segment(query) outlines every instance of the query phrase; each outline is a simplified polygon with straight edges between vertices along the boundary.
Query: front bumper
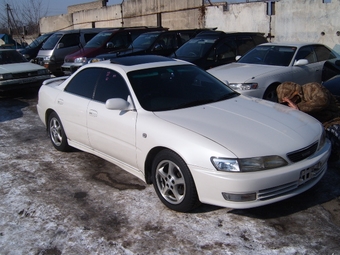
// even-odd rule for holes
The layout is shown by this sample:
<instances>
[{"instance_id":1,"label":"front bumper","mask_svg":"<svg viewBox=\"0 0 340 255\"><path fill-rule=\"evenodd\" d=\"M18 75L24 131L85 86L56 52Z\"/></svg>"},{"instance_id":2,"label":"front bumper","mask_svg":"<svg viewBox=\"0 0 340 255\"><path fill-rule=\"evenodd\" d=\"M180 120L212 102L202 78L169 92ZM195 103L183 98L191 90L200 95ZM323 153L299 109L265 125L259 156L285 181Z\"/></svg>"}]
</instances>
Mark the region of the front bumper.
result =
<instances>
[{"instance_id":1,"label":"front bumper","mask_svg":"<svg viewBox=\"0 0 340 255\"><path fill-rule=\"evenodd\" d=\"M7 91L14 90L22 88L27 88L38 87L42 85L43 81L51 78L51 75L44 75L40 76L36 76L25 78L0 81L0 91Z\"/></svg>"},{"instance_id":2,"label":"front bumper","mask_svg":"<svg viewBox=\"0 0 340 255\"><path fill-rule=\"evenodd\" d=\"M331 152L331 143L327 140L324 147L310 157L297 163L293 163L287 166L281 168L248 173L231 173L201 169L196 166L188 165L195 181L197 191L201 202L214 205L231 208L243 209L261 206L269 204L283 200L301 193L309 189L317 183L322 177L327 169L327 162ZM311 169L316 169L315 165L320 168L312 173ZM234 198L242 200L236 203Z\"/></svg>"},{"instance_id":3,"label":"front bumper","mask_svg":"<svg viewBox=\"0 0 340 255\"><path fill-rule=\"evenodd\" d=\"M61 69L65 76L66 75L71 75L73 73L85 64L81 63L64 63L61 67Z\"/></svg>"}]
</instances>

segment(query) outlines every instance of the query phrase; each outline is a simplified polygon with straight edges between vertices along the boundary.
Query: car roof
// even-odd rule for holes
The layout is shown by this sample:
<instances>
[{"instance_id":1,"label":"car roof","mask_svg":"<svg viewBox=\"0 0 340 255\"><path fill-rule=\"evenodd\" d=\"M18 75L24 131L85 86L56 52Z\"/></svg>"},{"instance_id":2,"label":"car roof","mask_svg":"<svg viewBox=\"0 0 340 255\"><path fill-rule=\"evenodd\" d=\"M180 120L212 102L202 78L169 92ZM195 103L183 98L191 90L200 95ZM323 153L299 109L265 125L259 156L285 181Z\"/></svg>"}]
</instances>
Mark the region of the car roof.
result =
<instances>
[{"instance_id":1,"label":"car roof","mask_svg":"<svg viewBox=\"0 0 340 255\"><path fill-rule=\"evenodd\" d=\"M193 64L180 60L172 58L162 56L158 55L140 55L138 56L132 56L120 57L109 60L92 63L84 66L85 68L93 66L105 68L110 68L110 64L118 66L126 72L143 69L159 67L163 66L184 65L193 65Z\"/></svg>"},{"instance_id":2,"label":"car roof","mask_svg":"<svg viewBox=\"0 0 340 255\"><path fill-rule=\"evenodd\" d=\"M314 45L321 45L323 44L316 43L300 42L283 42L279 43L264 43L257 46L264 46L262 45L271 46L283 46L294 47L298 47L298 48L303 46Z\"/></svg>"},{"instance_id":3,"label":"car roof","mask_svg":"<svg viewBox=\"0 0 340 255\"><path fill-rule=\"evenodd\" d=\"M196 37L197 38L207 37L214 38L222 38L234 35L257 35L264 36L264 33L256 32L227 32L215 30L206 30L208 31L203 31L199 33Z\"/></svg>"}]
</instances>

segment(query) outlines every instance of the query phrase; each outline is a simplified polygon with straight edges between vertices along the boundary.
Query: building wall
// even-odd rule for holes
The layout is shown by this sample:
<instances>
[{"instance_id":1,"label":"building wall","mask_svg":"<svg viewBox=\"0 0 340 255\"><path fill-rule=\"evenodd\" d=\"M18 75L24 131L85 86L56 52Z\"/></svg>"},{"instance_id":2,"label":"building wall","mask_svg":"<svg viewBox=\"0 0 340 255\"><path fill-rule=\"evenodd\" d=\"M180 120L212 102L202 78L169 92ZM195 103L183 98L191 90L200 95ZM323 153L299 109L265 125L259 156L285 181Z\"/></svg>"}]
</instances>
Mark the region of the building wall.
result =
<instances>
[{"instance_id":1,"label":"building wall","mask_svg":"<svg viewBox=\"0 0 340 255\"><path fill-rule=\"evenodd\" d=\"M340 8L340 0L333 0L329 3L323 3L323 0L275 0L275 15L267 16L267 1L245 3L229 4L225 2L215 3L213 5L207 4L202 8L202 2L209 2L202 0L125 0L120 4L109 6L102 6L102 1L97 1L85 4L70 6L68 14L42 18L40 28L42 33L59 30L96 27L147 26L155 26L159 25L173 29L200 28L216 28L223 31L252 31L265 33L269 38L273 42L296 41L316 42L326 44L340 53L340 16L337 12Z\"/></svg>"},{"instance_id":2,"label":"building wall","mask_svg":"<svg viewBox=\"0 0 340 255\"><path fill-rule=\"evenodd\" d=\"M67 11L68 9L68 13L75 13L79 11L91 10L96 9L103 7L102 1L100 0L96 1L95 1L87 3L74 5L68 6Z\"/></svg>"}]
</instances>

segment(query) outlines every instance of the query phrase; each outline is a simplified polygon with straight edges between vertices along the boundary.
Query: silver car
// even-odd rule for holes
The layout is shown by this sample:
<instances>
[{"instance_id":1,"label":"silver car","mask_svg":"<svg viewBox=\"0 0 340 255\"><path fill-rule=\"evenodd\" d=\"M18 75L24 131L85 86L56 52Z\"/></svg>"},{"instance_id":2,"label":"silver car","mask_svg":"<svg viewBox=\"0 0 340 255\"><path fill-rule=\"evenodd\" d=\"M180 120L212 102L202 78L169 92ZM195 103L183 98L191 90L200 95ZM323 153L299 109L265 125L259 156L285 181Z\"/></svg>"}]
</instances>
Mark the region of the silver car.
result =
<instances>
[{"instance_id":1,"label":"silver car","mask_svg":"<svg viewBox=\"0 0 340 255\"><path fill-rule=\"evenodd\" d=\"M241 94L265 99L273 101L277 101L276 88L279 84L286 81L290 81L302 84L310 82L322 82L322 69L325 61L331 59L338 57L338 54L330 49L326 45L307 43L265 43L254 48L236 62L211 69L207 71L212 74L229 85L229 86Z\"/></svg>"}]
</instances>

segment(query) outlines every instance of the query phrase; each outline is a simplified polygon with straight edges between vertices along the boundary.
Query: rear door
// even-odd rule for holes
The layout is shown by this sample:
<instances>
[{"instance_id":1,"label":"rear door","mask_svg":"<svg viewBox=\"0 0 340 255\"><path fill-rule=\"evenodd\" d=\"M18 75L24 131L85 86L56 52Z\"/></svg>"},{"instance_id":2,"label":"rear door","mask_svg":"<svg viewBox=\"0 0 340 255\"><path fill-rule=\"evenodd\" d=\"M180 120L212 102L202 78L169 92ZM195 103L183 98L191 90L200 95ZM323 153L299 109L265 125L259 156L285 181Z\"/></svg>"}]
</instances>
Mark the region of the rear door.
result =
<instances>
[{"instance_id":1,"label":"rear door","mask_svg":"<svg viewBox=\"0 0 340 255\"><path fill-rule=\"evenodd\" d=\"M89 142L87 128L87 109L90 102L93 96L94 90L100 74L100 69L92 68L87 68L82 71L75 76L68 84L64 90L64 92L59 94L57 101L57 105L56 110L58 115L62 117L61 122L62 120L67 137L71 140L86 146L90 146Z\"/></svg>"}]
</instances>

